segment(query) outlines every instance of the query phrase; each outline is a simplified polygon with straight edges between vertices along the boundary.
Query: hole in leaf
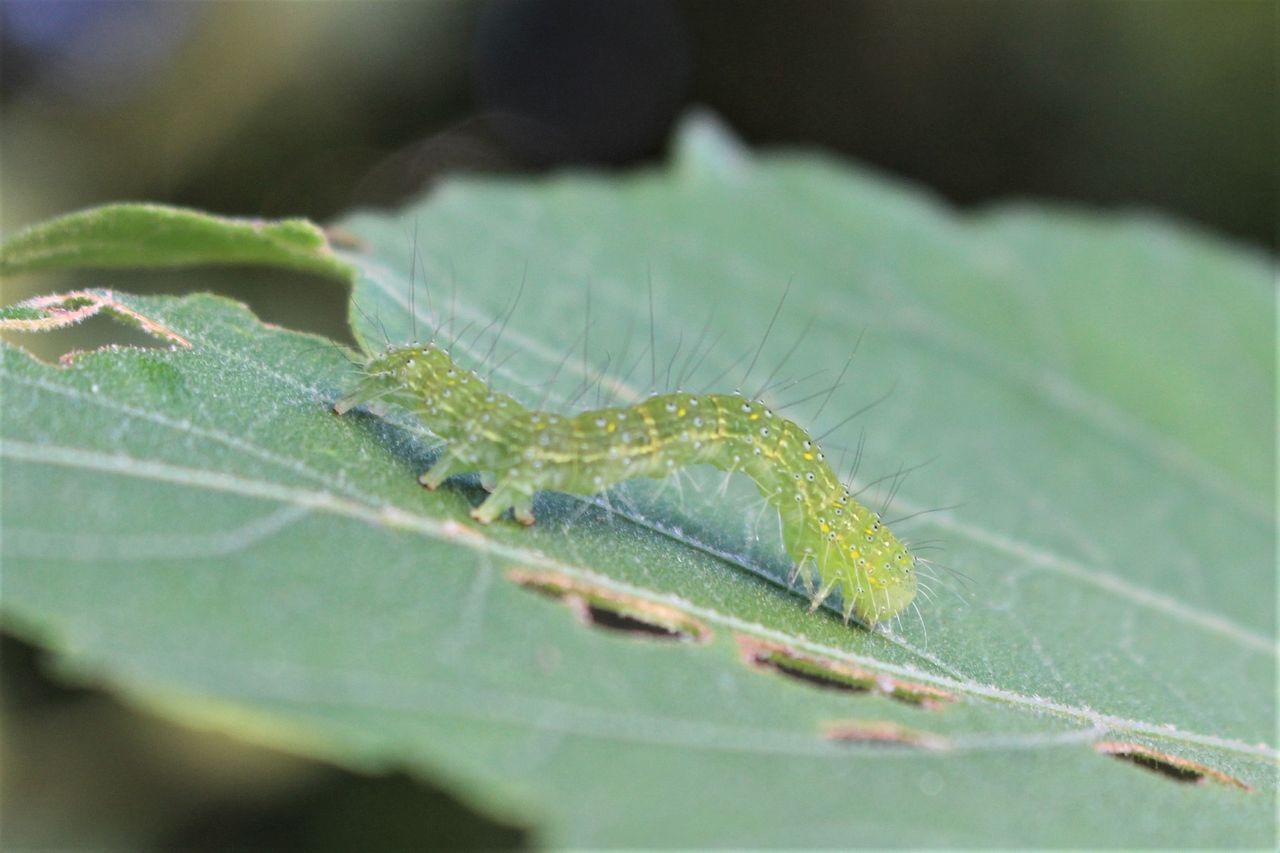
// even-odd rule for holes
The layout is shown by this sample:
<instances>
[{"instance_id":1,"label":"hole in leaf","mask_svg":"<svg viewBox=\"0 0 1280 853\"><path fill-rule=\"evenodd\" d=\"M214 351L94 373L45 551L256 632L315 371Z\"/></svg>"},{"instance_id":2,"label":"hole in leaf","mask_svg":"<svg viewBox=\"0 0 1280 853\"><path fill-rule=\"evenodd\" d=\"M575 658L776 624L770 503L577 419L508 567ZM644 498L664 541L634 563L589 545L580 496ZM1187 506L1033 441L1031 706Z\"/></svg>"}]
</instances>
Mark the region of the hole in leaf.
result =
<instances>
[{"instance_id":1,"label":"hole in leaf","mask_svg":"<svg viewBox=\"0 0 1280 853\"><path fill-rule=\"evenodd\" d=\"M18 344L36 357L52 358L51 353L58 353L58 362L64 366L71 363L88 348L112 351L124 348L154 349L158 342L173 349L191 347L190 342L155 318L147 316L129 305L127 299L108 289L92 289L33 297L17 304L0 307L0 333L52 333L52 339L46 339L44 346L32 347L26 342ZM109 335L86 335L81 324L102 316L110 316L127 328L114 327Z\"/></svg>"},{"instance_id":2,"label":"hole in leaf","mask_svg":"<svg viewBox=\"0 0 1280 853\"><path fill-rule=\"evenodd\" d=\"M528 589L566 604L584 624L628 635L653 639L704 642L710 639L711 632L704 624L676 608L608 590L558 572L512 569L507 574L508 579Z\"/></svg>"},{"instance_id":3,"label":"hole in leaf","mask_svg":"<svg viewBox=\"0 0 1280 853\"><path fill-rule=\"evenodd\" d=\"M583 601L582 606L586 608L583 617L598 627L625 633L641 633L664 639L682 639L684 634L667 626L645 621L632 616Z\"/></svg>"},{"instance_id":4,"label":"hole in leaf","mask_svg":"<svg viewBox=\"0 0 1280 853\"><path fill-rule=\"evenodd\" d=\"M774 672L799 682L825 689L864 693L878 693L924 709L935 710L956 699L952 694L938 688L899 679L883 674L878 674L849 663L803 654L783 646L738 635L737 640L744 661L755 668Z\"/></svg>"},{"instance_id":5,"label":"hole in leaf","mask_svg":"<svg viewBox=\"0 0 1280 853\"><path fill-rule=\"evenodd\" d=\"M888 721L843 720L826 722L823 727L823 734L827 739L840 742L880 745L930 750L946 750L951 745L945 737L905 727Z\"/></svg>"},{"instance_id":6,"label":"hole in leaf","mask_svg":"<svg viewBox=\"0 0 1280 853\"><path fill-rule=\"evenodd\" d=\"M1234 786L1247 791L1254 790L1251 786L1227 774L1194 761L1158 751L1140 744L1115 741L1104 741L1093 744L1095 751L1130 763L1184 784L1203 784L1207 779Z\"/></svg>"}]
</instances>

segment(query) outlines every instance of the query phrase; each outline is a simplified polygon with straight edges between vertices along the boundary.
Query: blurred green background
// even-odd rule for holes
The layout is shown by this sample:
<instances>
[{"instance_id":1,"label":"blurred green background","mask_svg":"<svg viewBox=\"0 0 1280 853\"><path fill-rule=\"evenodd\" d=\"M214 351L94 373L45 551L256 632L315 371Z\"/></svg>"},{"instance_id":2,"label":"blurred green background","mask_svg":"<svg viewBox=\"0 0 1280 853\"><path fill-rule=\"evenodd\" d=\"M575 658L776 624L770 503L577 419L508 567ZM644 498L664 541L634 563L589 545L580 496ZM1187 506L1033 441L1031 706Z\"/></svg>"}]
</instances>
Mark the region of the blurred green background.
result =
<instances>
[{"instance_id":1,"label":"blurred green background","mask_svg":"<svg viewBox=\"0 0 1280 853\"><path fill-rule=\"evenodd\" d=\"M303 216L322 221L358 206L395 207L457 171L521 174L572 167L623 168L659 161L675 119L693 105L712 108L751 145L823 148L922 184L962 207L1025 197L1093 206L1155 208L1274 252L1277 238L1277 5L1268 0L888 2L582 2L578 0L255 3L8 0L0 5L0 227L4 234L54 214L119 199L161 201L237 215ZM163 723L97 692L60 686L35 649L4 640L0 814L6 846L419 846L430 842L489 847L522 844L520 828L495 827L440 791L402 777L367 778ZM75 284L158 292L215 289L243 299L268 320L346 339L344 292L306 277L223 272L48 276L3 282L5 302ZM67 338L22 344L59 350L122 334L107 324Z\"/></svg>"}]
</instances>

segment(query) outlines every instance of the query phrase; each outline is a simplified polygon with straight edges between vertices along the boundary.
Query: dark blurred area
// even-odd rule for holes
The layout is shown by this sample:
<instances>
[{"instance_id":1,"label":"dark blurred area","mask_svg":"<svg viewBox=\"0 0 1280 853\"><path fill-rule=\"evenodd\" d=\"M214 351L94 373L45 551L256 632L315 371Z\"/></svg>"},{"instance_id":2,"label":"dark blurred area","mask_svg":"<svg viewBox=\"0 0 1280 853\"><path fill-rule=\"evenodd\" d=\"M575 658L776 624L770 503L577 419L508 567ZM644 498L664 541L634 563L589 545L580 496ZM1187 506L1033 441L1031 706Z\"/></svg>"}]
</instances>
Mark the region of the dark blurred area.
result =
<instances>
[{"instance_id":1,"label":"dark blurred area","mask_svg":"<svg viewBox=\"0 0 1280 853\"><path fill-rule=\"evenodd\" d=\"M874 0L733 0L508 0L497 2L170 3L165 0L5 0L0 64L5 231L58 212L123 198L165 201L236 214L303 215L322 221L356 205L396 205L444 172L549 170L567 165L621 166L660 158L674 120L691 105L707 105L752 144L822 147L915 181L962 205L1019 197L1158 208L1257 243L1272 245L1276 237L1277 5L1269 0L1036 0Z\"/></svg>"},{"instance_id":2,"label":"dark blurred area","mask_svg":"<svg viewBox=\"0 0 1280 853\"><path fill-rule=\"evenodd\" d=\"M498 2L179 3L168 0L5 0L0 8L0 230L6 233L49 216L109 201L149 199L238 215L334 217L354 206L396 206L445 174L461 171L526 173L575 166L614 168L659 161L675 120L693 104L711 108L750 144L822 148L912 181L964 206L1015 198L1158 209L1274 251L1277 238L1277 5L1271 0L914 0L734 0L505 0ZM97 692L56 686L32 648L8 638L3 645L3 824L6 845L169 847L504 847L528 842L519 831L488 822L445 793L402 777L368 778L159 722ZM258 273L94 274L92 284L146 292L215 289L243 299L266 319L343 337L344 294L329 285L325 299L301 276L268 289ZM85 277L47 277L3 282L5 303Z\"/></svg>"},{"instance_id":3,"label":"dark blurred area","mask_svg":"<svg viewBox=\"0 0 1280 853\"><path fill-rule=\"evenodd\" d=\"M508 849L529 846L521 830L497 824L473 812L447 792L399 773L377 776L357 774L213 733L172 724L130 707L100 691L61 685L43 671L48 662L35 647L6 636L0 649L0 716L3 738L0 742L0 839L5 850L130 849L232 850L329 849L335 850Z\"/></svg>"}]
</instances>

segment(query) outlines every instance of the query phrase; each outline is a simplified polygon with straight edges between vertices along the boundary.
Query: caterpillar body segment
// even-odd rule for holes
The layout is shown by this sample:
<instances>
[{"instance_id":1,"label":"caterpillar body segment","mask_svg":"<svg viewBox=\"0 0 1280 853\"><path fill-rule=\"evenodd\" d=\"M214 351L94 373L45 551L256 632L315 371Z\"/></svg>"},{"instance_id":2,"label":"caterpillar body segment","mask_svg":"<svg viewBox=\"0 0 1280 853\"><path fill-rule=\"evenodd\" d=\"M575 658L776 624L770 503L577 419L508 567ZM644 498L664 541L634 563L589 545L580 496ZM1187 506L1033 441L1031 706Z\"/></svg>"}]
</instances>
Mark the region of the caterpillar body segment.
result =
<instances>
[{"instance_id":1,"label":"caterpillar body segment","mask_svg":"<svg viewBox=\"0 0 1280 853\"><path fill-rule=\"evenodd\" d=\"M796 423L741 395L672 393L654 396L633 406L606 408L565 415L527 409L510 396L493 391L475 372L457 366L442 348L428 344L392 348L368 363L364 381L333 407L339 415L362 403L383 399L415 413L429 430L448 442L443 455L419 480L431 489L456 473L479 472L489 497L471 512L474 519L489 524L510 508L518 522L533 524L532 496L542 489L589 496L634 477L662 478L688 465L705 464L750 477L766 501L780 512L785 549L813 592L814 608L838 589L846 612L869 626L902 612L916 594L915 558L873 512L856 501L835 475L816 442Z\"/></svg>"}]
</instances>

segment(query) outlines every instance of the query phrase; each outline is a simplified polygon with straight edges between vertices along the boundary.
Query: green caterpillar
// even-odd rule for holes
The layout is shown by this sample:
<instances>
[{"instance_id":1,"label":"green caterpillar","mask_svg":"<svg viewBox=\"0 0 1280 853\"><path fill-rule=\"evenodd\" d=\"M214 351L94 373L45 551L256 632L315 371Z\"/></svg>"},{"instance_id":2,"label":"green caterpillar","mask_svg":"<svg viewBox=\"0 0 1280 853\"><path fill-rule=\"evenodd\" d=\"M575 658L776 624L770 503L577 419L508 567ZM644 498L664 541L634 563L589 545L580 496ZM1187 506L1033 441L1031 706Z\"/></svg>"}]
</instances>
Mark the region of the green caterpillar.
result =
<instances>
[{"instance_id":1,"label":"green caterpillar","mask_svg":"<svg viewBox=\"0 0 1280 853\"><path fill-rule=\"evenodd\" d=\"M432 490L453 474L478 471L489 496L470 513L479 523L491 523L510 508L519 523L533 524L532 502L535 491L550 490L581 495L598 494L614 484L636 477L661 478L689 465L706 464L728 472L739 471L752 478L765 500L780 512L785 547L795 566L792 579L801 574L813 591L814 608L839 588L847 621L853 615L869 626L900 613L916 595L915 558L873 511L856 502L835 474L814 440L797 424L738 394L664 393L629 407L604 408L566 416L528 409L506 394L494 391L475 372L458 366L444 349L432 343L391 348L366 363L364 380L333 407L338 415L366 402L383 399L415 413L429 430L448 442L443 455L418 480Z\"/></svg>"}]
</instances>

